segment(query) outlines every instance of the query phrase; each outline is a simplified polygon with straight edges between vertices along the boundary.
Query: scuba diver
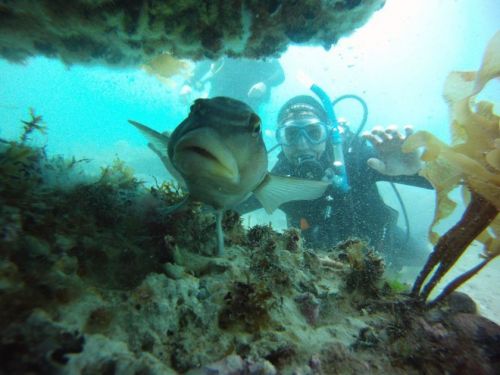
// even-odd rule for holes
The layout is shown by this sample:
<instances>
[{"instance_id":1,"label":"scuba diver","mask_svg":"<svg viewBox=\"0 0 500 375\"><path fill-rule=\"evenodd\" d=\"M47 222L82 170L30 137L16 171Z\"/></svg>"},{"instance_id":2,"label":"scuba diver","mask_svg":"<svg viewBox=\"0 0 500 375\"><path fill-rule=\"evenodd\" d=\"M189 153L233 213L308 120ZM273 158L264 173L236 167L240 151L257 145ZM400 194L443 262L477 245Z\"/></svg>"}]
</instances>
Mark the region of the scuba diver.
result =
<instances>
[{"instance_id":1,"label":"scuba diver","mask_svg":"<svg viewBox=\"0 0 500 375\"><path fill-rule=\"evenodd\" d=\"M398 212L384 203L376 185L376 181L388 181L432 189L428 180L416 174L422 166L417 152L409 154L402 154L401 145L405 138L396 128L390 127L386 129L376 128L370 133L359 136L351 132L345 124L337 124L342 137L340 161L344 164L344 183L332 183L320 199L309 201L296 201L283 204L280 208L286 214L288 226L300 228L307 245L317 248L328 248L351 237L357 237L365 240L384 256L390 267L396 270L405 265L409 265L408 259L423 262L428 253L425 242L418 243L412 238L407 238L404 230L397 226ZM276 136L281 151L271 173L276 174L318 180L334 181L336 177L336 163L341 164L334 156L338 154L332 134L334 128L322 104L311 96L303 95L291 99L283 105L278 114ZM260 207L257 200L252 197L236 208L241 213L247 213ZM405 130L407 137L413 132L408 126Z\"/></svg>"},{"instance_id":2,"label":"scuba diver","mask_svg":"<svg viewBox=\"0 0 500 375\"><path fill-rule=\"evenodd\" d=\"M270 98L272 88L277 86L284 82L285 77L283 69L278 60L231 59L226 57L213 62L208 60L197 63L192 76L185 82L180 94L183 96L187 96L191 95L193 89L197 91L204 91L207 83L211 84L207 94L209 98L220 96L225 96L240 100L249 105L253 110L257 112L261 104L267 102Z\"/></svg>"}]
</instances>

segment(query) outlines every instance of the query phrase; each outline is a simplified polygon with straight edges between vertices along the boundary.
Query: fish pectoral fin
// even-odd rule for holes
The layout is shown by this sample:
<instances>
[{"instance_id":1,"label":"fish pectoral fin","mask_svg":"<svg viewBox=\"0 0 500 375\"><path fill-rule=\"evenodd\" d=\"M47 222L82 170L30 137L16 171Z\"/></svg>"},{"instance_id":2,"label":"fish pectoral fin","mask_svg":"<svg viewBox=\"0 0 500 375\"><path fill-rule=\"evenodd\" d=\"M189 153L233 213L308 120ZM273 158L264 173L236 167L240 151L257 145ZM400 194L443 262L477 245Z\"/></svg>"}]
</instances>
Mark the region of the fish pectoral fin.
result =
<instances>
[{"instance_id":1,"label":"fish pectoral fin","mask_svg":"<svg viewBox=\"0 0 500 375\"><path fill-rule=\"evenodd\" d=\"M147 126L133 120L128 120L128 122L138 129L141 133L148 141L150 143L150 147L162 158L168 158L168 143L170 138L167 133L160 133L152 129Z\"/></svg>"},{"instance_id":2,"label":"fish pectoral fin","mask_svg":"<svg viewBox=\"0 0 500 375\"><path fill-rule=\"evenodd\" d=\"M278 176L268 174L263 181L254 192L255 196L261 203L267 213L271 213L282 204L290 201L303 200L312 200L321 197L329 185L328 182L308 180L290 177Z\"/></svg>"}]
</instances>

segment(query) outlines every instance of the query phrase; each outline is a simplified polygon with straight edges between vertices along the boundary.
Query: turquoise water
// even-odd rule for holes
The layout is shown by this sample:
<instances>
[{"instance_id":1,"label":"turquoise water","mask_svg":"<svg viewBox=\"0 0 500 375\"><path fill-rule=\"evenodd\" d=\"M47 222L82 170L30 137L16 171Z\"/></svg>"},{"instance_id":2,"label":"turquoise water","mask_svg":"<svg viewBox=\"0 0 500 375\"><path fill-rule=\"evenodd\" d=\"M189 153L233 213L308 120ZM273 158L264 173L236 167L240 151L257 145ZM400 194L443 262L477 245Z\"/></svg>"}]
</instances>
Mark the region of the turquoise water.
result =
<instances>
[{"instance_id":1,"label":"turquoise water","mask_svg":"<svg viewBox=\"0 0 500 375\"><path fill-rule=\"evenodd\" d=\"M454 70L478 70L486 44L498 27L500 8L495 0L469 1L426 1L403 1L389 0L383 9L374 14L368 23L327 51L319 47L291 46L281 58L286 77L285 82L273 90L271 101L260 108L266 142L269 147L275 144L273 129L277 112L282 104L293 95L310 93L297 79L298 72L304 72L333 98L346 94L360 95L368 103L369 113L366 130L376 125L411 124L418 130L429 130L445 141L449 140L449 131L447 107L442 98L442 87L447 74ZM130 117L161 131L174 129L188 113L190 104L180 100L178 93L184 78L175 76L167 86L141 69L111 69L106 67L78 65L66 66L60 61L39 57L30 59L21 65L0 60L0 136L7 139L17 138L20 132L19 120L28 118L28 108L33 107L44 119L48 127L48 135L33 141L46 145L49 153L91 159L88 169L95 170L117 157L131 165L139 176L147 181L152 181L154 176L161 179L167 177L162 165L146 147L142 136L126 122ZM424 233L432 211L433 195L410 188L408 195L420 195L431 206L423 212L421 207L411 208ZM347 118L354 128L361 118L360 106L348 100L336 108L338 116ZM500 95L500 83L492 82L483 92L493 103L498 103ZM270 154L271 166L277 153ZM390 202L394 198L389 194L387 198Z\"/></svg>"},{"instance_id":2,"label":"turquoise water","mask_svg":"<svg viewBox=\"0 0 500 375\"><path fill-rule=\"evenodd\" d=\"M370 112L367 129L377 124L412 124L418 129L428 129L446 140L448 136L447 109L441 97L443 81L450 70L477 70L486 44L498 27L500 8L496 0L466 1L403 1L389 0L381 11L374 14L367 24L326 52L320 47L291 46L281 59L286 75L286 82L274 90L271 102L261 110L265 129L272 130L278 108L290 96L308 92L296 79L297 71L303 70L333 97L349 93L360 95L367 101ZM153 77L138 69L114 69L77 65L68 67L56 60L34 58L21 65L0 61L0 117L2 121L1 136L5 138L16 137L20 130L18 119L27 118L28 107L33 107L42 115L49 128L47 142L49 153L81 156L94 159L101 164L115 154L146 174L151 173L137 158L148 158L147 154L142 155L144 143L139 134L125 123L128 118L134 118L159 130L173 129L188 113L188 105L178 100L179 80L174 88L163 85ZM359 109L354 105L344 105L338 109L340 115L356 122L359 117ZM498 102L499 90L498 84L490 90ZM270 146L274 143L274 139L270 136L266 140Z\"/></svg>"},{"instance_id":3,"label":"turquoise water","mask_svg":"<svg viewBox=\"0 0 500 375\"><path fill-rule=\"evenodd\" d=\"M282 104L293 95L310 93L296 78L299 71L304 72L333 98L346 94L360 95L368 103L369 113L366 130L376 125L411 124L418 130L429 130L445 141L449 140L449 131L447 107L442 98L442 87L447 74L454 70L477 70L487 43L498 27L500 8L496 0L427 1L409 0L405 1L389 0L383 9L373 15L369 22L326 52L322 47L291 46L281 58L286 77L285 82L273 90L271 101L260 109L266 142L269 147L275 144L273 129L277 112ZM140 69L112 69L100 66L75 65L68 67L59 61L40 57L31 59L20 65L0 60L0 136L8 139L17 138L21 130L19 120L28 118L28 108L33 107L44 119L48 127L48 135L33 141L46 145L49 153L92 159L87 168L94 171L117 157L133 167L139 177L148 182L168 177L157 157L146 148L143 137L127 123L127 119L134 119L161 131L174 129L188 113L190 104L181 100L178 95L183 78L176 76L168 86ZM425 201L424 205L413 206L409 202L409 208L416 232L425 235L433 211L434 193L419 189L402 187L403 194L411 201ZM337 107L337 115L348 119L354 127L362 116L359 106L351 102L345 102ZM500 84L493 82L483 92L491 101L498 104L500 96ZM388 192L386 200L396 207L394 196ZM277 153L270 154L271 166Z\"/></svg>"},{"instance_id":4,"label":"turquoise water","mask_svg":"<svg viewBox=\"0 0 500 375\"><path fill-rule=\"evenodd\" d=\"M222 353L247 350L247 332L235 341L230 329L220 338L218 304L224 303L232 308L259 312L268 294L252 293L252 283L265 285L270 274L283 284L284 294L278 287L280 302L269 311L278 311L279 325L269 327L273 335L252 338L252 345L266 347L266 338L272 345L280 335L288 332L301 347L321 352L323 343L341 340L347 349L365 333L368 342L375 328L392 321L381 321L381 312L362 309L362 301L349 305L342 289L339 264L336 259L308 257L290 247L285 251L266 239L266 225L253 232L259 246L249 250L241 233L225 233L231 242L226 258L198 257L216 243L211 218L204 210L192 209L183 220L172 219L167 231L159 202L166 197L147 192L143 198L125 169L116 168L106 178L126 181L121 185L103 178L56 197L8 176L13 195L1 210L2 248L13 258L0 264L2 276L2 313L18 318L17 306L31 313L31 302L36 309L29 323L20 315L22 336L5 335L0 342L14 353L21 348L6 346L20 337L36 352L50 349L34 344L30 334L51 337L52 333L36 328L40 321L60 336L59 325L70 332L85 333L85 352L80 358L77 354L63 373L74 373L87 362L94 365L112 353L117 358L133 358L138 353L181 370L210 362L197 352L211 352L217 361ZM442 97L443 85L450 71L477 71L488 41L499 28L500 8L498 0L388 0L384 8L372 16L368 23L328 50L311 46L290 46L280 59L286 75L285 82L273 90L271 100L260 108L266 146L275 146L274 126L280 106L294 95L310 94L297 77L303 73L323 88L333 99L346 94L358 95L366 101L369 111L366 127L412 124L416 130L428 130L446 142L450 141L448 109ZM140 68L114 69L102 66L66 65L57 60L35 57L19 65L0 60L0 139L17 140L22 133L21 120L29 120L29 107L44 118L48 134L34 134L29 144L46 147L47 154L89 160L79 165L95 176L118 158L134 169L136 176L150 184L170 178L160 160L149 149L143 136L126 121L132 118L159 131L172 130L188 115L190 104L178 95L185 77L173 77L166 85ZM500 298L491 292L491 286L500 283L499 257L461 289L476 300L480 313L500 324ZM435 191L409 186L398 186L408 211L412 236L425 239L435 211ZM271 216L261 210L242 217L247 227L271 222L278 232L287 227L284 214L279 210ZM335 110L355 128L362 117L359 105L345 101ZM477 263L481 248L476 242L453 270L455 276ZM496 112L500 114L500 80L488 84L481 96L496 104ZM387 182L377 184L386 202L401 212L400 206ZM432 330L432 349L439 347L433 340L447 338L445 326L422 326L421 332ZM443 233L461 216L464 207L459 207L453 216L439 225ZM315 292L323 304L325 320L315 327L317 316ZM367 347L373 357L385 357L391 351L380 343L377 348ZM413 281L420 268L402 270L399 281ZM414 366L412 335L407 354L403 345L398 347ZM276 346L278 354L293 353L293 347ZM296 246L298 235L292 230L279 238L294 239ZM347 356L347 351L332 354L335 361ZM270 154L270 169L276 159L277 151ZM105 373L92 366L85 373ZM13 299L3 291L13 287ZM314 321L303 323L300 313ZM37 194L23 196L24 188ZM66 181L55 182L63 191ZM367 366L350 373L365 373ZM312 368L316 356L306 360ZM460 192L454 191L456 201L461 201ZM292 293L307 291L295 299ZM230 287L234 282L240 297ZM33 176L27 184L38 184ZM22 290L33 288L32 295ZM400 226L406 226L400 214Z\"/></svg>"},{"instance_id":5,"label":"turquoise water","mask_svg":"<svg viewBox=\"0 0 500 375\"><path fill-rule=\"evenodd\" d=\"M451 70L478 70L486 44L498 27L500 8L496 0L468 1L405 1L389 0L383 9L373 15L368 23L327 51L319 47L291 46L281 59L286 75L285 83L274 89L271 101L260 109L267 146L275 145L273 130L277 112L282 104L293 95L310 93L297 79L298 72L303 71L334 98L346 94L360 95L368 103L369 115L366 130L376 125L411 124L418 130L428 130L445 140L449 140L448 113L442 97L443 82ZM16 138L20 132L19 120L28 118L28 108L33 107L44 119L48 127L48 135L34 141L47 145L48 153L92 159L87 168L95 170L117 157L131 165L139 176L147 181L152 181L152 175L162 179L167 176L162 165L146 147L142 136L126 123L128 118L134 119L161 131L175 128L189 112L189 104L180 100L178 95L183 78L176 76L169 85L165 85L141 69L112 69L100 66L73 65L69 67L58 61L40 57L31 59L20 65L0 60L0 136L9 139ZM359 121L361 116L359 106L351 102L345 102L337 107L337 115L348 119L354 127ZM428 192L420 192L412 189L410 195L420 194L431 206L423 213L421 206L414 209L424 232L432 211L433 196ZM493 82L484 91L491 101L498 103L500 95L500 84ZM270 155L271 166L277 153ZM389 194L387 198L390 202L394 198Z\"/></svg>"}]
</instances>

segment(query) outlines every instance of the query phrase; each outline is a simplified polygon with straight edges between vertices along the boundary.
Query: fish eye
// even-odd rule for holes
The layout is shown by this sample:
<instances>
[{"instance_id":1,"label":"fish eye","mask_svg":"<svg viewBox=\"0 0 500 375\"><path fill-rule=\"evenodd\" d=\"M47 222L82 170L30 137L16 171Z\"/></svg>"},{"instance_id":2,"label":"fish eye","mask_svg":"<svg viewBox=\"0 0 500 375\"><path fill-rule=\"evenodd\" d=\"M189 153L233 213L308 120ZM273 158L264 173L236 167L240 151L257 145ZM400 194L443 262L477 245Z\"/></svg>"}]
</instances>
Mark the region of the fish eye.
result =
<instances>
[{"instance_id":1,"label":"fish eye","mask_svg":"<svg viewBox=\"0 0 500 375\"><path fill-rule=\"evenodd\" d=\"M261 131L261 122L259 117L253 114L250 120L250 125L252 129L252 135L255 136L259 135Z\"/></svg>"}]
</instances>

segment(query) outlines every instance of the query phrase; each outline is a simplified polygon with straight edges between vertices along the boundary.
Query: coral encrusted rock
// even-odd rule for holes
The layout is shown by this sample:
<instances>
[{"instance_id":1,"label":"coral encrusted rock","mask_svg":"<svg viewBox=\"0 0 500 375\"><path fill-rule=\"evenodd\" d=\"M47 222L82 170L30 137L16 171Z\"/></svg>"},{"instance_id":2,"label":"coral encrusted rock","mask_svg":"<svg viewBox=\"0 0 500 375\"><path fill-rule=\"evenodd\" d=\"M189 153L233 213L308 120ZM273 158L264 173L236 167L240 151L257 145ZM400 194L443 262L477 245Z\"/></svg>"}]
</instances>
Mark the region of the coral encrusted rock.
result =
<instances>
[{"instance_id":1,"label":"coral encrusted rock","mask_svg":"<svg viewBox=\"0 0 500 375\"><path fill-rule=\"evenodd\" d=\"M8 60L20 62L30 56L41 55L58 58L67 63L99 63L114 66L134 66L148 62L160 54L167 53L179 58L190 58L195 60L203 58L215 58L225 55L236 57L260 58L280 55L290 43L306 43L320 45L328 48L338 40L364 24L374 12L382 7L386 0L308 0L304 1L286 0L232 0L210 1L189 0L173 1L147 0L77 0L73 1L45 0L36 1L20 0L16 1L0 0L0 56Z\"/></svg>"}]
</instances>

